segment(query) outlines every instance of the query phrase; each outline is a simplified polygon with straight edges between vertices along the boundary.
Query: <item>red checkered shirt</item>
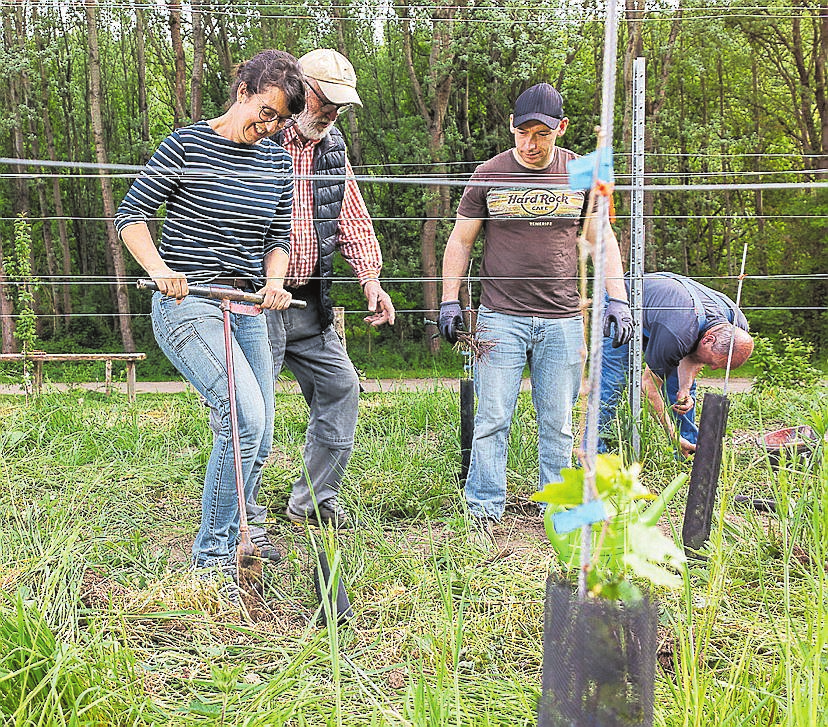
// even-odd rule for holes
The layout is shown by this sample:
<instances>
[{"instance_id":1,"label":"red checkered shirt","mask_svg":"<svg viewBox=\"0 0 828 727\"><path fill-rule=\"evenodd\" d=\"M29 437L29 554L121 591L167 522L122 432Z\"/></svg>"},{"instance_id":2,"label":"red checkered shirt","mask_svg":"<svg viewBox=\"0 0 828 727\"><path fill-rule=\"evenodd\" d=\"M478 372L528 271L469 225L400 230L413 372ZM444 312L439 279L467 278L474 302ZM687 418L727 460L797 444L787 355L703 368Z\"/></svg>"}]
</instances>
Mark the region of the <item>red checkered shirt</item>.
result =
<instances>
[{"instance_id":1,"label":"red checkered shirt","mask_svg":"<svg viewBox=\"0 0 828 727\"><path fill-rule=\"evenodd\" d=\"M382 265L381 251L368 211L357 184L353 178L347 178L343 202L339 220L338 249L353 269L361 285L368 280L378 278ZM313 221L313 201L312 182L308 179L296 179L295 183L290 237L291 243L291 253L285 284L290 287L298 287L307 283L313 274L318 261L318 243ZM291 127L284 131L283 145L292 158L295 176L310 176L313 172L313 153L318 141L301 139L295 127ZM353 176L353 171L346 157L346 175Z\"/></svg>"}]
</instances>

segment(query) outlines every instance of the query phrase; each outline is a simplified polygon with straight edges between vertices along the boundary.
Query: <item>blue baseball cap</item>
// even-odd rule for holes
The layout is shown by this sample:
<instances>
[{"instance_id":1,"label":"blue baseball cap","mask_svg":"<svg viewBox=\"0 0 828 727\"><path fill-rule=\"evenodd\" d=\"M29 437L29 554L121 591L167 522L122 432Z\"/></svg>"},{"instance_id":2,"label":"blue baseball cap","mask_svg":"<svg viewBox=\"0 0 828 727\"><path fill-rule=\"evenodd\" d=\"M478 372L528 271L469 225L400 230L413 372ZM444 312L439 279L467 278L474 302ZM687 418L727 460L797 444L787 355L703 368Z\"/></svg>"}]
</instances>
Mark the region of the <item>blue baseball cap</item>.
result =
<instances>
[{"instance_id":1,"label":"blue baseball cap","mask_svg":"<svg viewBox=\"0 0 828 727\"><path fill-rule=\"evenodd\" d=\"M564 117L563 102L561 94L550 84L544 82L533 86L523 92L518 98L515 104L512 124L515 128L529 121L538 121L552 129L556 129Z\"/></svg>"}]
</instances>

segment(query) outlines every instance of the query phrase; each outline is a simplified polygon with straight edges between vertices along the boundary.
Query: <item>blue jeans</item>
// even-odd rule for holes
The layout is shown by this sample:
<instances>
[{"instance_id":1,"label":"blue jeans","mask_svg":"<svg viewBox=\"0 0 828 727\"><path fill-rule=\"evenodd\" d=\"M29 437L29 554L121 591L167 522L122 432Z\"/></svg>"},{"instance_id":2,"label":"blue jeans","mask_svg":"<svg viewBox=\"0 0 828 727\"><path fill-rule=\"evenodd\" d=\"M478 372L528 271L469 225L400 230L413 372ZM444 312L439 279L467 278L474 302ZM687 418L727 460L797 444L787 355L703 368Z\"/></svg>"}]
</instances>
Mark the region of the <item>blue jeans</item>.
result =
<instances>
[{"instance_id":1,"label":"blue jeans","mask_svg":"<svg viewBox=\"0 0 828 727\"><path fill-rule=\"evenodd\" d=\"M220 426L208 461L203 491L201 524L193 546L193 558L196 566L220 565L234 557L239 528L239 510L236 490L222 312L217 301L188 296L179 304L173 299L155 292L152 302L152 325L157 342L172 363L219 414ZM259 478L261 469L270 451L273 437L274 399L273 363L264 315L252 316L230 313L233 345L235 384L244 491L248 497Z\"/></svg>"},{"instance_id":2,"label":"blue jeans","mask_svg":"<svg viewBox=\"0 0 828 727\"><path fill-rule=\"evenodd\" d=\"M629 373L629 344L613 349L611 337L604 337L603 344L600 408L598 420L599 431L598 452L605 452L608 448L602 436L612 433L617 408L626 389ZM687 414L678 415L670 410L682 437L692 443L696 443L698 435L698 428L695 423L695 405ZM679 382L676 370L666 377L664 385L668 400L671 405L676 403ZM690 389L690 394L695 400L696 396L695 380ZM643 346L645 352L648 340L645 336Z\"/></svg>"},{"instance_id":3,"label":"blue jeans","mask_svg":"<svg viewBox=\"0 0 828 727\"><path fill-rule=\"evenodd\" d=\"M573 446L572 409L577 399L582 371L582 351L585 347L582 317L554 319L505 315L480 306L477 323L483 337L494 342L494 348L476 365L475 386L478 402L469 471L465 486L465 498L472 516L500 519L505 509L507 448L510 428L519 392L523 369L527 363L530 369L533 401L538 420L539 487L561 480L560 470L571 465Z\"/></svg>"}]
</instances>

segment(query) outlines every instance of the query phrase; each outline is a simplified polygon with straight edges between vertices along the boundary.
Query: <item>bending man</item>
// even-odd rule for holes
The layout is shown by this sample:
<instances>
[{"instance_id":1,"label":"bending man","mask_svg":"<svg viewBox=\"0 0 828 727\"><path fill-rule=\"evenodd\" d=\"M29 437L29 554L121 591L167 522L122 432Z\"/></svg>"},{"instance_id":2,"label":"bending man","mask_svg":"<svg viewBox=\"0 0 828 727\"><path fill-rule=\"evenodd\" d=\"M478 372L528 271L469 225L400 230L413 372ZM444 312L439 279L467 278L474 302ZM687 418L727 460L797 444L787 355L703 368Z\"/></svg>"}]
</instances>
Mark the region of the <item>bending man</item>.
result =
<instances>
[{"instance_id":1,"label":"bending man","mask_svg":"<svg viewBox=\"0 0 828 727\"><path fill-rule=\"evenodd\" d=\"M670 437L678 442L682 455L687 456L695 451L698 429L695 423L695 379L705 365L713 369L725 368L733 338L732 370L746 362L753 349L753 341L748 332L748 321L730 298L689 278L671 273L659 272L645 275L643 291L643 339L645 367L642 376L642 388L658 419ZM601 392L601 410L599 418L600 451L606 451L605 436L610 433L618 404L628 379L629 363L629 344L614 348L612 339L604 337ZM662 389L666 390L667 404L662 396Z\"/></svg>"}]
</instances>

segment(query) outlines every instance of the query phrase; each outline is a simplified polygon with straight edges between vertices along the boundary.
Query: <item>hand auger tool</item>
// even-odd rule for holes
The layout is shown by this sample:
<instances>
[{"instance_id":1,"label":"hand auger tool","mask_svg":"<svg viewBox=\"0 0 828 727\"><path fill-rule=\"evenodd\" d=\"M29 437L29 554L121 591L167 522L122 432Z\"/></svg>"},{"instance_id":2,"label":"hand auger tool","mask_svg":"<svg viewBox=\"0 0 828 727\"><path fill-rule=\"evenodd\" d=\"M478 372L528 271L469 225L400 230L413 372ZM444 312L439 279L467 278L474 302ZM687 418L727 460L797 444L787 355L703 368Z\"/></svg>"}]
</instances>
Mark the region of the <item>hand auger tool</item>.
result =
<instances>
[{"instance_id":1,"label":"hand auger tool","mask_svg":"<svg viewBox=\"0 0 828 727\"><path fill-rule=\"evenodd\" d=\"M189 294L209 299L260 304L264 301L264 295L216 285L188 285ZM156 283L150 279L138 279L136 285L140 289L147 289L155 291L159 289ZM295 299L290 302L290 307L300 309L307 308L307 303L303 300ZM240 312L234 308L233 312ZM248 311L242 311L243 315Z\"/></svg>"},{"instance_id":2,"label":"hand auger tool","mask_svg":"<svg viewBox=\"0 0 828 727\"><path fill-rule=\"evenodd\" d=\"M240 302L263 303L264 296L221 286L194 286L188 286L191 295L219 300L223 317L224 337L230 411L232 444L234 461L234 473L239 512L239 532L240 540L236 548L238 584L249 611L254 611L263 598L263 582L261 552L251 541L246 512L246 500L242 478L241 454L235 384L230 313L254 316L261 314L261 309L247 305L239 305ZM136 286L144 289L159 290L154 280L139 279ZM306 307L306 301L293 300L290 307L302 308Z\"/></svg>"}]
</instances>

